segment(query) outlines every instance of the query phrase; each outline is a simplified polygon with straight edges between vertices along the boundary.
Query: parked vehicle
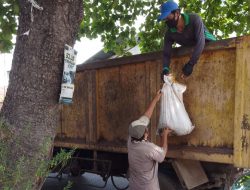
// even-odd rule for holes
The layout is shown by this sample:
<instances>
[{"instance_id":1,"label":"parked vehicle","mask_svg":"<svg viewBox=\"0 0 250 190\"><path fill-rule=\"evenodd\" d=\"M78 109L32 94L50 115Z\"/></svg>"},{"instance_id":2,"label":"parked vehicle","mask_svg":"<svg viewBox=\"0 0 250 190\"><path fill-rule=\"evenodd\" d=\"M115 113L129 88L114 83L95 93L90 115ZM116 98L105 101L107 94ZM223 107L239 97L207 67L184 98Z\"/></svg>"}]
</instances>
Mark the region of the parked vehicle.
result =
<instances>
[{"instance_id":1,"label":"parked vehicle","mask_svg":"<svg viewBox=\"0 0 250 190\"><path fill-rule=\"evenodd\" d=\"M232 187L232 190L249 190L250 188L250 173L249 171L245 173L239 177L235 181Z\"/></svg>"}]
</instances>

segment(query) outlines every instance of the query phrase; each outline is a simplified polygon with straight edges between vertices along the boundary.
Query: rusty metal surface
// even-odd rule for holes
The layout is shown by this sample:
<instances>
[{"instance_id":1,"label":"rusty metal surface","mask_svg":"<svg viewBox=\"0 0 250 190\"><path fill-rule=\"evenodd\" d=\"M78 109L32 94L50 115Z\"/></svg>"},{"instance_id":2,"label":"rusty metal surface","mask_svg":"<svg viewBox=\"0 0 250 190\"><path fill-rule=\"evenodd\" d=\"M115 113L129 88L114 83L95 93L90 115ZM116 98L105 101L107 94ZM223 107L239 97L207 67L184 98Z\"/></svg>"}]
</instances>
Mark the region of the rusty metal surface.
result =
<instances>
[{"instance_id":1,"label":"rusty metal surface","mask_svg":"<svg viewBox=\"0 0 250 190\"><path fill-rule=\"evenodd\" d=\"M235 74L234 63L235 65L235 51L232 49L226 51L220 50L203 54L198 65L195 68L194 75L187 81L181 81L177 75L178 80L186 83L188 87L187 91L184 95L184 101L188 112L192 120L196 127L192 134L182 137L177 137L169 139L171 144L186 144L195 146L226 147L233 147L233 138L234 100L235 98L234 93L235 85L232 79ZM98 143L125 144L127 137L127 129L130 122L142 115L153 96L160 87L155 81L150 84L151 75L153 74L155 79L159 77L160 69L158 66L159 62L144 62L135 64L126 65L98 70L97 91L97 113ZM172 68L174 73L178 75L183 65L188 59L188 57L183 57L179 58L174 58ZM152 140L155 133L155 127L151 125ZM154 116L155 124L157 124L157 119L155 114ZM146 68L150 64L150 70Z\"/></svg>"},{"instance_id":2,"label":"rusty metal surface","mask_svg":"<svg viewBox=\"0 0 250 190\"><path fill-rule=\"evenodd\" d=\"M145 64L136 64L132 65L128 65L107 69L103 69L98 71L98 85L97 100L99 105L97 109L98 120L98 139L100 143L107 142L118 144L124 144L126 141L128 133L127 132L128 125L135 117L139 117L142 112L145 108L145 106L148 101L148 95L147 84L145 72L146 67Z\"/></svg>"},{"instance_id":3,"label":"rusty metal surface","mask_svg":"<svg viewBox=\"0 0 250 190\"><path fill-rule=\"evenodd\" d=\"M186 84L187 86L187 90L184 94L184 104L195 127L194 131L191 134L184 137L178 137L170 141L175 144L185 144L197 146L198 145L213 147L233 147L234 112L235 90L235 49L228 49L226 50L219 50L204 53L200 58L199 62L195 67L193 74L188 80L182 81L178 75L177 80ZM183 65L188 59L188 57L174 58L173 71L179 74Z\"/></svg>"},{"instance_id":4,"label":"rusty metal surface","mask_svg":"<svg viewBox=\"0 0 250 190\"><path fill-rule=\"evenodd\" d=\"M169 158L178 158L196 160L221 163L233 164L233 150L228 148L214 148L204 147L182 146L172 146L170 145L166 156ZM72 139L56 139L56 146L61 147L67 147L72 148L77 147L80 149L90 150L103 151L110 152L123 153L127 153L127 149L126 146L118 146L115 144L106 143L102 144L89 144L83 143L80 141L75 141Z\"/></svg>"},{"instance_id":5,"label":"rusty metal surface","mask_svg":"<svg viewBox=\"0 0 250 190\"><path fill-rule=\"evenodd\" d=\"M235 95L236 93L235 104L234 137L234 164L238 167L246 167L250 168L250 124L249 120L250 114L250 60L250 35L238 38L236 47L236 63L237 61L236 70L236 82Z\"/></svg>"},{"instance_id":6,"label":"rusty metal surface","mask_svg":"<svg viewBox=\"0 0 250 190\"><path fill-rule=\"evenodd\" d=\"M103 62L109 66L101 66L99 62L92 66L79 66L76 81L76 89L74 95L74 104L63 108L62 115L61 133L58 133L55 143L56 146L61 146L72 147L77 146L81 148L115 152L126 152L126 142L128 134L128 126L130 122L142 115L150 101L161 86L160 75L162 67L161 57L159 52L150 54L133 56L128 58L115 59ZM184 94L184 102L191 119L195 125L194 131L189 135L178 137L170 137L169 140L170 147L180 146L184 149L170 149L168 157L186 158L209 161L227 163L233 163L233 149L239 141L235 141L234 129L235 127L235 102L236 77L236 43L241 43L237 38L224 41L209 45L200 58L198 63L195 67L192 76L187 80L180 79L181 70L183 65L190 59L184 47L182 55L180 48L173 58L171 63L171 67L178 81L187 85L187 90ZM152 142L158 142L160 138L156 138L156 127L158 120L159 108L158 105L153 115L150 126L151 138ZM209 151L201 148L196 147L207 147Z\"/></svg>"}]
</instances>

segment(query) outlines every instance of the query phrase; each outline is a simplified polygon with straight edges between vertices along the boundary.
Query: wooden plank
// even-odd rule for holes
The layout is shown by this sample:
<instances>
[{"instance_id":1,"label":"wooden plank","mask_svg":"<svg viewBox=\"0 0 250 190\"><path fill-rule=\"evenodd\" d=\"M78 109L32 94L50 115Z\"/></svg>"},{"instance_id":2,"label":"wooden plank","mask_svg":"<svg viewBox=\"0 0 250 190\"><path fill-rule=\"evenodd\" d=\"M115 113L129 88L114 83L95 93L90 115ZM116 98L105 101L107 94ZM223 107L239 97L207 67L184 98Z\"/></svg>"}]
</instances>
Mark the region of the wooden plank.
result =
<instances>
[{"instance_id":1,"label":"wooden plank","mask_svg":"<svg viewBox=\"0 0 250 190\"><path fill-rule=\"evenodd\" d=\"M218 148L211 148L195 147L191 147L183 146L182 148L178 149L172 149L170 145L169 151L168 151L166 156L169 158L186 159L204 161L211 162L222 163L233 164L233 151L232 149Z\"/></svg>"},{"instance_id":2,"label":"wooden plank","mask_svg":"<svg viewBox=\"0 0 250 190\"><path fill-rule=\"evenodd\" d=\"M188 188L186 189L192 189L201 185L208 182L208 179L203 168L202 167L199 161L193 160L179 159L175 159L172 163L177 175L182 183L186 185L184 186Z\"/></svg>"},{"instance_id":3,"label":"wooden plank","mask_svg":"<svg viewBox=\"0 0 250 190\"><path fill-rule=\"evenodd\" d=\"M148 71L148 75L149 81L148 80L149 98L150 96L149 101L151 101L155 96L159 89L160 90L162 86L162 82L160 78L160 74L162 70L162 61L156 60L153 62L146 62L147 67ZM160 100L157 104L152 116L150 126L150 138L152 142L156 143L157 141L156 139L157 127L159 120Z\"/></svg>"},{"instance_id":4,"label":"wooden plank","mask_svg":"<svg viewBox=\"0 0 250 190\"><path fill-rule=\"evenodd\" d=\"M62 114L63 106L61 103L59 106L60 113L59 120L56 132L56 136L62 136L63 131L61 130L63 130L62 125Z\"/></svg>"},{"instance_id":5,"label":"wooden plank","mask_svg":"<svg viewBox=\"0 0 250 190\"><path fill-rule=\"evenodd\" d=\"M103 69L98 71L98 78L97 85L98 92L97 97L98 101L97 104L98 126L98 143L111 142L115 144L119 144L123 143L127 141L128 133L128 127L131 122L141 116L145 110L146 106L146 94L147 88L145 84L146 79L145 72L145 64L135 64L133 65L126 65L119 67L109 68Z\"/></svg>"},{"instance_id":6,"label":"wooden plank","mask_svg":"<svg viewBox=\"0 0 250 190\"><path fill-rule=\"evenodd\" d=\"M151 61L157 59L162 59L162 51L158 51L160 52L155 52L142 54L131 56L122 57L122 58L111 59L99 61L83 64L77 66L77 72L83 71L86 70L96 69L112 67L119 66L126 64L137 63L147 61ZM203 52L227 49L235 48L235 38L231 38L233 39L227 39L214 42L207 43L205 47ZM192 53L193 49L188 47L179 47L181 48L177 48L173 49L173 53L172 51L173 56L184 56L189 55Z\"/></svg>"},{"instance_id":7,"label":"wooden plank","mask_svg":"<svg viewBox=\"0 0 250 190\"><path fill-rule=\"evenodd\" d=\"M83 143L84 142L86 141L86 126L88 126L88 121L86 117L86 112L88 112L87 107L84 100L88 99L87 98L86 87L87 83L85 82L80 82L83 81L87 81L87 79L86 75L80 74L82 75L76 75L76 84L73 96L73 104L69 105L63 105L61 120L62 118L62 130L61 137L70 138L81 139Z\"/></svg>"},{"instance_id":8,"label":"wooden plank","mask_svg":"<svg viewBox=\"0 0 250 190\"><path fill-rule=\"evenodd\" d=\"M188 147L185 148L184 146L178 150L174 149L170 146L166 156L168 157L166 158L186 159L203 161L210 162L220 163L233 164L234 161L233 156L233 150L224 148L218 149L218 148ZM102 143L89 143L91 144L83 143L81 140L77 139L72 139L64 138L62 139L58 136L57 136L54 143L54 146L59 147L72 148L76 147L84 149L95 150L110 152L125 153L127 153L127 149L126 142L123 143L123 145L110 142Z\"/></svg>"},{"instance_id":9,"label":"wooden plank","mask_svg":"<svg viewBox=\"0 0 250 190\"><path fill-rule=\"evenodd\" d=\"M171 146L166 156L169 158L184 159L196 160L203 161L219 163L222 163L233 164L233 155L232 151L228 150L221 149L220 151L216 151L218 150L211 147L209 152L204 150L203 148L199 148L195 147L191 148L190 147L186 149L182 148L178 150L173 150L172 151ZM110 152L123 153L127 153L127 148L125 143L121 146L117 144L111 143L102 143L90 144L84 143L80 140L76 141L76 139L61 139L57 137L54 142L54 146L59 147L72 148L77 147L83 149L94 150Z\"/></svg>"},{"instance_id":10,"label":"wooden plank","mask_svg":"<svg viewBox=\"0 0 250 190\"><path fill-rule=\"evenodd\" d=\"M146 106L146 108L149 104L149 102L151 102L153 98L156 93L156 86L154 78L155 76L155 66L156 66L154 62L147 62L145 63L146 71L146 86L148 87L147 90L147 94L146 101L147 99ZM155 109L150 120L149 130L149 134L150 140L154 142L156 141L156 137L155 133L156 129L156 121L155 114L156 112Z\"/></svg>"},{"instance_id":11,"label":"wooden plank","mask_svg":"<svg viewBox=\"0 0 250 190\"><path fill-rule=\"evenodd\" d=\"M97 115L96 110L96 72L94 69L93 71L89 71L88 76L88 80L84 82L87 82L88 84L88 88L87 86L86 93L88 98L86 102L86 106L88 107L88 126L86 126L88 130L87 129L86 134L87 142L91 144L96 143L97 135L97 125L96 118L97 120L96 113Z\"/></svg>"},{"instance_id":12,"label":"wooden plank","mask_svg":"<svg viewBox=\"0 0 250 190\"><path fill-rule=\"evenodd\" d=\"M236 75L235 82L236 80L235 93L235 110L234 131L234 165L238 167L250 168L250 126L249 122L250 112L250 52L250 36L245 36L237 39L236 54Z\"/></svg>"}]
</instances>

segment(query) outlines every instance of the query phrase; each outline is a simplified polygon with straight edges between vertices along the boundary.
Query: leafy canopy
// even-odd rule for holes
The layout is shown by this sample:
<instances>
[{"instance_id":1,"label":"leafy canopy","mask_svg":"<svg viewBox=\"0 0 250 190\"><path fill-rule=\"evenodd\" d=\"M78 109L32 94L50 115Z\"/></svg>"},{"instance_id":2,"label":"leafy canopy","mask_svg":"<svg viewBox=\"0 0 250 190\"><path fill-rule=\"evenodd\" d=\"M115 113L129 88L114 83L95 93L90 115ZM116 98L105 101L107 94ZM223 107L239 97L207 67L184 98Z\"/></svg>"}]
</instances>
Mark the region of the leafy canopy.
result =
<instances>
[{"instance_id":1,"label":"leafy canopy","mask_svg":"<svg viewBox=\"0 0 250 190\"><path fill-rule=\"evenodd\" d=\"M0 52L8 52L12 49L13 45L13 43L11 41L14 33L15 34L16 34L17 24L17 16L19 12L19 8L16 0L0 0Z\"/></svg>"},{"instance_id":2,"label":"leafy canopy","mask_svg":"<svg viewBox=\"0 0 250 190\"><path fill-rule=\"evenodd\" d=\"M101 35L101 39L105 46L105 51L113 51L120 55L124 54L124 49L135 46L138 42L142 52L147 52L156 51L162 49L164 33L165 33L166 27L163 22L159 23L156 21L159 14L160 5L165 1L161 0L146 0L148 1L138 0L134 1L128 0L117 0L113 1L107 0L83 0L84 6L84 18L81 24L78 37L86 37L90 39L98 38L96 37ZM179 4L182 12L197 13L202 17L205 24L209 30L211 32L220 39L226 38L233 33L238 36L250 33L250 0L179 0ZM0 0L0 51L4 52L9 51L12 47L11 38L16 32L18 8L17 0ZM136 21L140 15L145 20L140 26L136 28Z\"/></svg>"}]
</instances>

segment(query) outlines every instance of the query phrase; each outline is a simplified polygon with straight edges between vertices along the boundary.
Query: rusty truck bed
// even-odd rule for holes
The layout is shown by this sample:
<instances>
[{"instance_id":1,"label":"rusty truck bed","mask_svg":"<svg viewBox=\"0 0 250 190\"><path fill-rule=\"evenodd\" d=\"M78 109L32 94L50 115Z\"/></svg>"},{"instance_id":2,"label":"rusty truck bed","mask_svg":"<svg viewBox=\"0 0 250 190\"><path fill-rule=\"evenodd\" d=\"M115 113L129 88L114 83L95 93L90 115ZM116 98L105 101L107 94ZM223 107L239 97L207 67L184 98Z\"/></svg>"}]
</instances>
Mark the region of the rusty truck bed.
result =
<instances>
[{"instance_id":1,"label":"rusty truck bed","mask_svg":"<svg viewBox=\"0 0 250 190\"><path fill-rule=\"evenodd\" d=\"M184 63L188 61L192 49L184 48L178 48L174 50L171 65L172 70L178 81L187 85L187 90L184 94L184 104L195 127L194 131L189 135L178 137L174 136L169 138L169 151L166 157L180 158L233 164L238 167L250 167L250 126L248 118L250 113L250 36L244 36L215 42L208 44L194 69L193 75L186 80L180 78L181 70ZM62 106L61 119L54 146L65 147L78 147L84 149L126 153L126 144L129 123L141 115L150 101L161 86L160 74L162 67L162 52L150 53L84 64L77 66L76 86L72 105ZM151 139L154 143L159 140L156 136L156 129L159 112L158 106L150 123Z\"/></svg>"}]
</instances>

